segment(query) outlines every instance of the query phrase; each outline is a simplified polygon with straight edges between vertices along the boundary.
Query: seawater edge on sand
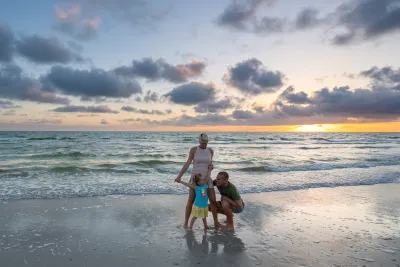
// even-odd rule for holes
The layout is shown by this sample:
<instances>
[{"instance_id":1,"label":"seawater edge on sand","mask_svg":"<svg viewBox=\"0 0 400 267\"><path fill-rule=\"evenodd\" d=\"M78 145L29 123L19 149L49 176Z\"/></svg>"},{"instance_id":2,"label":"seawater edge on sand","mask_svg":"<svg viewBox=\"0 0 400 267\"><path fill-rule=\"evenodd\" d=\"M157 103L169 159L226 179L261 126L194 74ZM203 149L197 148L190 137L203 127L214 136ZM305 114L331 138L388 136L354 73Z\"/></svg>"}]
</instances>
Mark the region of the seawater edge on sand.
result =
<instances>
[{"instance_id":1,"label":"seawater edge on sand","mask_svg":"<svg viewBox=\"0 0 400 267\"><path fill-rule=\"evenodd\" d=\"M4 201L0 206L0 224L5 226L0 229L0 257L6 266L110 266L143 265L180 266L216 265L221 266L341 266L400 266L400 199L398 195L400 184L383 184L379 185L314 189L293 191L243 195L246 201L246 209L235 217L236 231L202 231L201 221L197 222L193 231L184 231L181 226L187 196L163 195L88 197L80 198L20 200ZM212 225L211 215L209 221Z\"/></svg>"}]
</instances>

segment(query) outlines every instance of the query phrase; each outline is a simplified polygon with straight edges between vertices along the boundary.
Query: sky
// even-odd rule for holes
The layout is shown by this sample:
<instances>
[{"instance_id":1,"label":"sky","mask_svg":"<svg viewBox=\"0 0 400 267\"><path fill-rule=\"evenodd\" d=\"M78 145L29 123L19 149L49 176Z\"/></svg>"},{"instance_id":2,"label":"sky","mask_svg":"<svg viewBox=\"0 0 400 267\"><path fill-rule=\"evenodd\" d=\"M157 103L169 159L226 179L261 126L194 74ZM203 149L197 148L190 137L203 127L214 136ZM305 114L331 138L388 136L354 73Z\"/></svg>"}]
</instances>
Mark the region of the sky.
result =
<instances>
[{"instance_id":1,"label":"sky","mask_svg":"<svg viewBox=\"0 0 400 267\"><path fill-rule=\"evenodd\" d=\"M38 130L65 131L85 130L92 131L249 131L294 132L298 131L357 132L400 132L400 126L400 12L400 0L218 0L46 0L38 1L4 0L0 2L0 131Z\"/></svg>"}]
</instances>

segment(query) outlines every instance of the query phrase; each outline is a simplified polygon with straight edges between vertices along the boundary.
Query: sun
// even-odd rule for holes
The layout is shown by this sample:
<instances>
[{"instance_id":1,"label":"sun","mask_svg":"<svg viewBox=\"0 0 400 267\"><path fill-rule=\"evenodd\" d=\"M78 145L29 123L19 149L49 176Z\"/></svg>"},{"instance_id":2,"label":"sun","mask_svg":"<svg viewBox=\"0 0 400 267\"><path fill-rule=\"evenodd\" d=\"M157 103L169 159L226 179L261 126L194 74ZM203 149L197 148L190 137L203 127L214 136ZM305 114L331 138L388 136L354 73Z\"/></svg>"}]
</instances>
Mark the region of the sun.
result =
<instances>
[{"instance_id":1,"label":"sun","mask_svg":"<svg viewBox=\"0 0 400 267\"><path fill-rule=\"evenodd\" d=\"M295 128L295 131L304 132L324 132L326 131L326 127L325 129L324 125L302 125Z\"/></svg>"}]
</instances>

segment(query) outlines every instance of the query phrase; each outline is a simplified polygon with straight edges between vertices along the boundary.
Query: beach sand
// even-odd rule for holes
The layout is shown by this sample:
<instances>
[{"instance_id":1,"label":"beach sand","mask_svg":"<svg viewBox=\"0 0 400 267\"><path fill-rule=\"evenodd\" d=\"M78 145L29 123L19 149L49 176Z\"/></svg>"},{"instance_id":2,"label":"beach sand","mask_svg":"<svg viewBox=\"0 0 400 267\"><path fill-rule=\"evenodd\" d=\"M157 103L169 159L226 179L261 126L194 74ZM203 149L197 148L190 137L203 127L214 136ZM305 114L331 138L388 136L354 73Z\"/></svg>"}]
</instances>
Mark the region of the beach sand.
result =
<instances>
[{"instance_id":1,"label":"beach sand","mask_svg":"<svg viewBox=\"0 0 400 267\"><path fill-rule=\"evenodd\" d=\"M235 216L236 231L203 230L201 220L196 221L193 231L186 231L182 227L186 195L111 196L40 200L23 200L3 201L0 206L0 258L2 267L21 266L108 266L112 267L121 266L400 266L400 184L380 184L382 185L315 189L242 195L247 205L244 212ZM211 212L207 221L212 225Z\"/></svg>"}]
</instances>

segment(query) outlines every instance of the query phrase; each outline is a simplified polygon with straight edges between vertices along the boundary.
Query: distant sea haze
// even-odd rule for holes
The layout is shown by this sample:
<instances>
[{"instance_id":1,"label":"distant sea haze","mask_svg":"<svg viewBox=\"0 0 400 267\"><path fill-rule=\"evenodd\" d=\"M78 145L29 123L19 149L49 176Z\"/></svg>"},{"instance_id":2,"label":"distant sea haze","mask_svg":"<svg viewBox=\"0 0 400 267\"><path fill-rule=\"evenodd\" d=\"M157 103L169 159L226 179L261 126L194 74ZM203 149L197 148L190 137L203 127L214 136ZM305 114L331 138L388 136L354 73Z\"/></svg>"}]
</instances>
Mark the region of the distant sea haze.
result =
<instances>
[{"instance_id":1,"label":"distant sea haze","mask_svg":"<svg viewBox=\"0 0 400 267\"><path fill-rule=\"evenodd\" d=\"M197 145L197 134L185 132L180 133L128 132L0 132L0 199L60 198L88 196L150 194L187 194L187 189L173 182L186 160L190 147ZM400 182L400 133L209 133L210 140L209 146L215 150L213 177L220 171L228 171L232 181L243 194L273 191L302 189L306 188L367 185L372 184ZM184 179L188 179L190 170Z\"/></svg>"}]
</instances>

